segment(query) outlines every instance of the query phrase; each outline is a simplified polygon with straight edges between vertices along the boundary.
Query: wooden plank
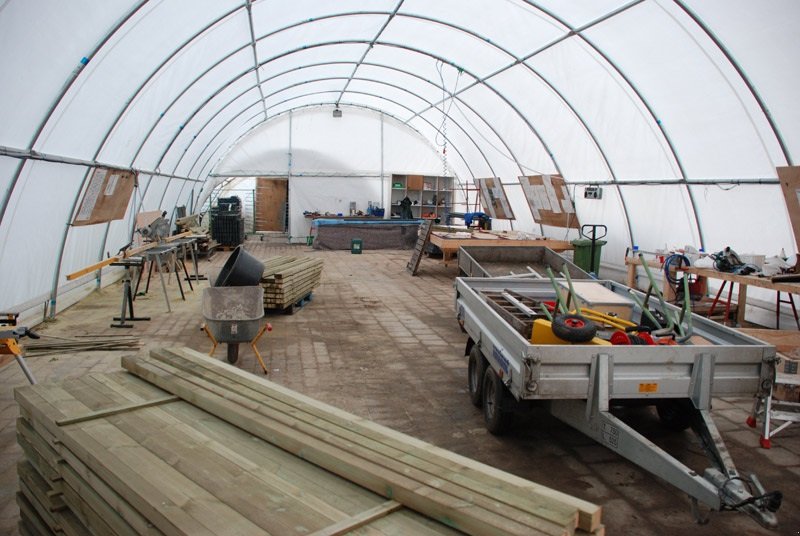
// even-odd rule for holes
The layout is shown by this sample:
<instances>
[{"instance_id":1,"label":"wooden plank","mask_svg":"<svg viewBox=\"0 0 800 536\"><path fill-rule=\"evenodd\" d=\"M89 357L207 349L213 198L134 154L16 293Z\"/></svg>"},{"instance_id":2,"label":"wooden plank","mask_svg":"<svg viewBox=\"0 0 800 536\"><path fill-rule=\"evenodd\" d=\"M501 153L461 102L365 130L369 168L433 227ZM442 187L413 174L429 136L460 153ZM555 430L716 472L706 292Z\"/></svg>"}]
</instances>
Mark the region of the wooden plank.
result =
<instances>
[{"instance_id":1,"label":"wooden plank","mask_svg":"<svg viewBox=\"0 0 800 536\"><path fill-rule=\"evenodd\" d=\"M186 533L211 535L223 531L231 521L227 514L229 509L220 504L212 496L178 475L163 461L142 451L134 441L115 430L113 426L95 421L66 429L57 427L53 421L61 413L59 406L68 406L67 414L83 414L94 409L74 400L67 392L56 386L50 385L45 389L32 390L35 386L27 386L16 390L15 394L20 404L58 436L57 451L63 455L63 447L72 452L132 505L167 534L178 536ZM249 524L237 519L243 529ZM88 430L79 429L84 425Z\"/></svg>"},{"instance_id":2,"label":"wooden plank","mask_svg":"<svg viewBox=\"0 0 800 536\"><path fill-rule=\"evenodd\" d=\"M227 366L190 349L182 348L153 352L153 358L164 352L180 355L193 360L200 365L209 367L228 378L235 378L238 383L263 393L269 393L278 398L285 397L299 409L305 408L313 413L320 408L325 411L325 418L345 428L351 428L369 437L392 441L413 455L479 481L483 487L501 488L505 485L514 490L514 494L522 497L539 496L566 503L579 510L579 527L586 531L592 531L600 524L601 510L599 506L530 481L519 478L476 461L437 447L322 403L311 398L233 367Z\"/></svg>"},{"instance_id":3,"label":"wooden plank","mask_svg":"<svg viewBox=\"0 0 800 536\"><path fill-rule=\"evenodd\" d=\"M114 256L67 275L66 278L69 281L77 279L83 276L98 270L122 259L131 257L157 246L162 245L162 243L156 242L152 243L128 250L121 256ZM163 242L168 243L191 234L190 230L182 233L165 238Z\"/></svg>"},{"instance_id":4,"label":"wooden plank","mask_svg":"<svg viewBox=\"0 0 800 536\"><path fill-rule=\"evenodd\" d=\"M541 531L475 506L468 502L419 483L405 476L386 469L380 465L300 432L287 425L265 417L256 411L258 405L230 392L223 392L200 379L180 377L177 370L161 361L125 358L122 364L125 368L200 407L264 439L384 496L391 498L424 514L439 519L446 518L451 520L458 529L471 534L535 534ZM553 523L540 523L542 528L547 525L548 534L568 534L564 528L558 529Z\"/></svg>"},{"instance_id":5,"label":"wooden plank","mask_svg":"<svg viewBox=\"0 0 800 536\"><path fill-rule=\"evenodd\" d=\"M362 527L370 523L402 508L402 504L392 500L383 503L371 509L320 530L313 532L308 536L342 536L352 531Z\"/></svg>"},{"instance_id":6,"label":"wooden plank","mask_svg":"<svg viewBox=\"0 0 800 536\"><path fill-rule=\"evenodd\" d=\"M362 458L374 461L380 459L383 467L389 468L398 473L402 473L407 476L411 476L424 484L430 476L413 466L404 465L393 458L397 456L402 457L404 463L403 453L396 450L388 451L374 441L361 440L361 444L351 443L360 439L351 434L344 433L337 436L331 436L328 429L321 433L312 427L306 426L293 420L284 420L285 424L295 429L314 434L316 439L326 441L330 444L338 444L347 447L349 452L359 453ZM455 486L445 477L443 484L438 484L438 489L466 497L477 505L486 504L482 496L474 493L465 493L461 487ZM270 407L264 410L264 415L269 415L276 419L281 419L280 413L283 409L265 400L260 400L251 403L257 408L265 404ZM222 392L232 391L231 387L226 385ZM368 450L364 446L365 441L372 444ZM520 519L525 519L525 515L516 512ZM572 509L572 520L574 523L575 513ZM181 374L186 375L186 370L181 368ZM459 478L458 475L451 474L450 477ZM297 417L296 410L292 415ZM507 512L506 515L514 516ZM559 522L564 522L562 517Z\"/></svg>"},{"instance_id":7,"label":"wooden plank","mask_svg":"<svg viewBox=\"0 0 800 536\"><path fill-rule=\"evenodd\" d=\"M259 406L268 407L270 415L281 412L290 412L295 418L303 418L301 412L309 416L306 422L320 422L323 428L327 422L335 427L326 429L337 434L337 441L355 441L389 455L394 458L401 459L436 474L437 478L450 479L479 492L489 488L493 489L491 498L495 500L510 500L510 505L525 507L525 500L518 497L518 493L505 494L502 490L498 493L496 480L483 478L477 473L476 483L463 475L472 472L461 466L454 466L445 461L437 467L439 460L428 452L410 447L403 441L409 437L389 438L365 429L360 425L365 421L348 414L343 418L330 412L331 407L295 393L286 391L279 391L280 386L267 381L262 381L241 376L231 367L219 367L216 362L186 349L178 350L161 350L153 352L153 357L159 358L163 353L176 354L190 360L196 365L214 371L217 375L236 382L230 384L218 381L217 384L247 397ZM172 365L178 366L183 373L190 373L195 370L192 366L188 366L172 361ZM390 451L382 450L381 445L391 447Z\"/></svg>"},{"instance_id":8,"label":"wooden plank","mask_svg":"<svg viewBox=\"0 0 800 536\"><path fill-rule=\"evenodd\" d=\"M55 420L57 426L64 426L85 422L91 420L104 418L122 413L146 408L173 402L181 400L180 398L172 395L163 398L142 402L138 402L124 405L113 408L104 409L90 412L84 415L68 418Z\"/></svg>"}]
</instances>

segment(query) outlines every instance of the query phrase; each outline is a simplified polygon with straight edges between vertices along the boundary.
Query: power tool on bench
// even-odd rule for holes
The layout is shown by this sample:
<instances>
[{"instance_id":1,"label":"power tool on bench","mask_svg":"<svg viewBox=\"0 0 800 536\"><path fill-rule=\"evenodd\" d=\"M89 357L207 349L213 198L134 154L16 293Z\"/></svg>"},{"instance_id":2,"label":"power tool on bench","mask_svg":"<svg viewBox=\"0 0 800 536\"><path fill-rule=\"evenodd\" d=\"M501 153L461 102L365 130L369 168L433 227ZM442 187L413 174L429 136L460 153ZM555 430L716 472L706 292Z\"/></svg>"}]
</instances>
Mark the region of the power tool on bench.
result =
<instances>
[{"instance_id":1,"label":"power tool on bench","mask_svg":"<svg viewBox=\"0 0 800 536\"><path fill-rule=\"evenodd\" d=\"M23 348L19 344L19 340L27 336L33 339L40 339L38 335L26 327L16 327L15 329L9 330L0 330L0 355L13 355L28 380L31 384L35 384L36 381L25 360ZM0 313L0 326L16 326L18 313Z\"/></svg>"}]
</instances>

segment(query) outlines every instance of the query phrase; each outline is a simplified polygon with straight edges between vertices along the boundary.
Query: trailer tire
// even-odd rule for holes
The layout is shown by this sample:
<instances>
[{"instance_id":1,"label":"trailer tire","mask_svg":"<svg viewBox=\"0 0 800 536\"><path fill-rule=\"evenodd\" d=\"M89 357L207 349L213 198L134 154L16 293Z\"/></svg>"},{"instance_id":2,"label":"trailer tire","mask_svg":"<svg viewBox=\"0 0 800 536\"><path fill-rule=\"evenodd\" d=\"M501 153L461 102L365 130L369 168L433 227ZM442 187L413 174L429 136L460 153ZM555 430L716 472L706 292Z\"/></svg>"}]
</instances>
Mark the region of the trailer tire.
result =
<instances>
[{"instance_id":1,"label":"trailer tire","mask_svg":"<svg viewBox=\"0 0 800 536\"><path fill-rule=\"evenodd\" d=\"M488 431L494 435L501 435L506 432L510 425L514 414L506 410L508 393L500 378L491 367L487 367L484 375L484 379L482 389L483 393L483 409L485 425Z\"/></svg>"},{"instance_id":2,"label":"trailer tire","mask_svg":"<svg viewBox=\"0 0 800 536\"><path fill-rule=\"evenodd\" d=\"M227 360L230 364L234 364L238 361L238 357L239 343L227 343Z\"/></svg>"},{"instance_id":3,"label":"trailer tire","mask_svg":"<svg viewBox=\"0 0 800 536\"><path fill-rule=\"evenodd\" d=\"M593 339L597 331L597 327L592 321L587 318L577 314L566 314L555 316L552 322L552 332L558 337L566 341L576 343L587 342Z\"/></svg>"},{"instance_id":4,"label":"trailer tire","mask_svg":"<svg viewBox=\"0 0 800 536\"><path fill-rule=\"evenodd\" d=\"M685 430L691 426L692 414L695 411L692 402L686 399L669 399L660 401L656 405L656 410L662 426L670 430L678 432Z\"/></svg>"},{"instance_id":5,"label":"trailer tire","mask_svg":"<svg viewBox=\"0 0 800 536\"><path fill-rule=\"evenodd\" d=\"M485 358L477 345L473 345L469 353L468 368L468 386L471 403L478 408L482 407L482 398L484 377L487 366Z\"/></svg>"}]
</instances>

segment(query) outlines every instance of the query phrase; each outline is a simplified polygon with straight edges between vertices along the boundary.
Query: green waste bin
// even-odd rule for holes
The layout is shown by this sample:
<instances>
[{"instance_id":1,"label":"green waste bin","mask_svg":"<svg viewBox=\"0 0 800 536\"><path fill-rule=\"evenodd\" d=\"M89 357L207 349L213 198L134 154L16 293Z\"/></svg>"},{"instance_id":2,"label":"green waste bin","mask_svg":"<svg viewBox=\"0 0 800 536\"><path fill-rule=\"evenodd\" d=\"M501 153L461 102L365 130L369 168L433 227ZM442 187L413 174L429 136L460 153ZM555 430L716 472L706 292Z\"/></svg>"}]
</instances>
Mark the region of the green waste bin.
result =
<instances>
[{"instance_id":1,"label":"green waste bin","mask_svg":"<svg viewBox=\"0 0 800 536\"><path fill-rule=\"evenodd\" d=\"M592 264L592 240L588 239L577 239L570 242L574 246L573 263L585 271L599 275L599 269L601 252L602 246L608 242L600 239L595 241L595 250L594 261Z\"/></svg>"},{"instance_id":2,"label":"green waste bin","mask_svg":"<svg viewBox=\"0 0 800 536\"><path fill-rule=\"evenodd\" d=\"M362 239L358 238L352 238L351 241L351 254L361 254L362 252Z\"/></svg>"}]
</instances>

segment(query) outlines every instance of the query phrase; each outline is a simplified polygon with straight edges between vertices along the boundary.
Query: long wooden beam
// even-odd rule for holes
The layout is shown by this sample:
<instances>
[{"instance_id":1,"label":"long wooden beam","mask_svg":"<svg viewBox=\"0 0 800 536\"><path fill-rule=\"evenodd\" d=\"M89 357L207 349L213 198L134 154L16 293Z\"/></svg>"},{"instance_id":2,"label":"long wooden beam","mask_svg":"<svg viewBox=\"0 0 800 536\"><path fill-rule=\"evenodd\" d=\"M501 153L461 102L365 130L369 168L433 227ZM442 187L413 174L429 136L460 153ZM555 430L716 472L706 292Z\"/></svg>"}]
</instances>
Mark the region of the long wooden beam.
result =
<instances>
[{"instance_id":1,"label":"long wooden beam","mask_svg":"<svg viewBox=\"0 0 800 536\"><path fill-rule=\"evenodd\" d=\"M70 281L91 273L122 259L130 257L148 250L164 243L168 243L180 238L188 236L192 231L188 231L168 237L162 242L154 242L135 248L125 251L122 255L114 256L86 267L70 274L66 275L66 279Z\"/></svg>"}]
</instances>

